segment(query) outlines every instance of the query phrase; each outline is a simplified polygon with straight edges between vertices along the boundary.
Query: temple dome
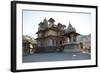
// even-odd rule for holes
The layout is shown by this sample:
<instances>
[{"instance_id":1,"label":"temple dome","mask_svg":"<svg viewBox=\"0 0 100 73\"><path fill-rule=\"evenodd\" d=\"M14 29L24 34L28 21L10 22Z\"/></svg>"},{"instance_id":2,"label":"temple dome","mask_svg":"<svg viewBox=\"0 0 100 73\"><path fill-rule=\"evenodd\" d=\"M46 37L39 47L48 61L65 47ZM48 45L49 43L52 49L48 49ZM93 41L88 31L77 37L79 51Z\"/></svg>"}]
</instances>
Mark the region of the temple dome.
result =
<instances>
[{"instance_id":1,"label":"temple dome","mask_svg":"<svg viewBox=\"0 0 100 73\"><path fill-rule=\"evenodd\" d=\"M76 32L76 30L70 23L70 21L68 27L65 31L65 33Z\"/></svg>"},{"instance_id":2,"label":"temple dome","mask_svg":"<svg viewBox=\"0 0 100 73\"><path fill-rule=\"evenodd\" d=\"M48 26L48 22L46 18L45 18L43 22L45 28L49 27Z\"/></svg>"},{"instance_id":3,"label":"temple dome","mask_svg":"<svg viewBox=\"0 0 100 73\"><path fill-rule=\"evenodd\" d=\"M56 21L52 18L51 18L47 21L53 23Z\"/></svg>"},{"instance_id":4,"label":"temple dome","mask_svg":"<svg viewBox=\"0 0 100 73\"><path fill-rule=\"evenodd\" d=\"M39 30L46 30L44 29L48 28L48 22L46 18L43 20L44 21L39 23L40 27L39 25Z\"/></svg>"}]
</instances>

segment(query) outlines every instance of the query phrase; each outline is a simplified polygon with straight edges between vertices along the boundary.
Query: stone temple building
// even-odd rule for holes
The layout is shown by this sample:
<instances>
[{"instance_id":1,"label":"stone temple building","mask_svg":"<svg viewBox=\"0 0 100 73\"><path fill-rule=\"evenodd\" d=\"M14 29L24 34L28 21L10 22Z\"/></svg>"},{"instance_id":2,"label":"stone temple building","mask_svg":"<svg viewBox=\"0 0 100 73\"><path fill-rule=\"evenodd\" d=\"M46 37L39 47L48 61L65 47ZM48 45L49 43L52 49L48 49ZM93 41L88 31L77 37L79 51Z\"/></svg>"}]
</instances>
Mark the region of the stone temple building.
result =
<instances>
[{"instance_id":1,"label":"stone temple building","mask_svg":"<svg viewBox=\"0 0 100 73\"><path fill-rule=\"evenodd\" d=\"M52 18L51 17L48 21L46 18L42 21L44 22L40 22L39 25L38 31L36 32L37 36L36 41L37 39L37 47L38 45L37 50L37 52L51 52L60 51L58 52L65 51L75 51L73 52L79 51L79 46L80 48L79 44L76 39L78 37L76 36L80 34L78 33L77 33L75 28L72 26L70 22L69 21L69 25L67 26L63 24L60 23L56 24L55 25L55 20Z\"/></svg>"}]
</instances>

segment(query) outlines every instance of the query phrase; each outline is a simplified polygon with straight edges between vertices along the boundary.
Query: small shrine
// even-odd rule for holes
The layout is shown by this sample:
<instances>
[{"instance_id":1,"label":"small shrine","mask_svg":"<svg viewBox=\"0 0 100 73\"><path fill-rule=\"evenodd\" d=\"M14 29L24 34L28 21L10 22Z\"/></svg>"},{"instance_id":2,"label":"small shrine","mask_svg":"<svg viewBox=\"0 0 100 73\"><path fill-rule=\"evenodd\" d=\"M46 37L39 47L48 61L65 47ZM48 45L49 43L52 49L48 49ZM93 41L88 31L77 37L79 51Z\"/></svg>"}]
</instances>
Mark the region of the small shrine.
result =
<instances>
[{"instance_id":1,"label":"small shrine","mask_svg":"<svg viewBox=\"0 0 100 73\"><path fill-rule=\"evenodd\" d=\"M80 51L79 47L80 43L78 41L77 43L76 37L80 34L78 33L77 33L75 28L72 26L70 22L69 23L68 27L65 31L65 35L64 33L65 39L65 41L63 45L64 47L64 51L72 51L73 52Z\"/></svg>"}]
</instances>

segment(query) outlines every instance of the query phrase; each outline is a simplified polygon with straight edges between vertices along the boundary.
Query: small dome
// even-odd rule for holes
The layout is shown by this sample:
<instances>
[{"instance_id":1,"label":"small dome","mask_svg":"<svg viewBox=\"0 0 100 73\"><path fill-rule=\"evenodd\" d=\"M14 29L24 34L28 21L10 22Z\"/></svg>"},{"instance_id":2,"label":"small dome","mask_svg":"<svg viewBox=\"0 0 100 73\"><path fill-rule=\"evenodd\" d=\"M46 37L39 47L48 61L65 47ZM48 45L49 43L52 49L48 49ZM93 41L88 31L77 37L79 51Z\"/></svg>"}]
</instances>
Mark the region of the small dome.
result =
<instances>
[{"instance_id":1,"label":"small dome","mask_svg":"<svg viewBox=\"0 0 100 73\"><path fill-rule=\"evenodd\" d=\"M52 18L51 18L47 21L54 23L56 21Z\"/></svg>"},{"instance_id":2,"label":"small dome","mask_svg":"<svg viewBox=\"0 0 100 73\"><path fill-rule=\"evenodd\" d=\"M48 28L48 22L46 18L43 20L44 21L39 23L39 28L37 29L42 30L46 30L44 29Z\"/></svg>"},{"instance_id":3,"label":"small dome","mask_svg":"<svg viewBox=\"0 0 100 73\"><path fill-rule=\"evenodd\" d=\"M76 32L76 29L74 28L73 27L70 23L70 21L67 29L65 29L65 33Z\"/></svg>"},{"instance_id":4,"label":"small dome","mask_svg":"<svg viewBox=\"0 0 100 73\"><path fill-rule=\"evenodd\" d=\"M58 27L61 26L63 25L60 23L58 23Z\"/></svg>"},{"instance_id":5,"label":"small dome","mask_svg":"<svg viewBox=\"0 0 100 73\"><path fill-rule=\"evenodd\" d=\"M46 18L45 18L43 22L44 29L45 28L49 27L48 26L48 22Z\"/></svg>"}]
</instances>

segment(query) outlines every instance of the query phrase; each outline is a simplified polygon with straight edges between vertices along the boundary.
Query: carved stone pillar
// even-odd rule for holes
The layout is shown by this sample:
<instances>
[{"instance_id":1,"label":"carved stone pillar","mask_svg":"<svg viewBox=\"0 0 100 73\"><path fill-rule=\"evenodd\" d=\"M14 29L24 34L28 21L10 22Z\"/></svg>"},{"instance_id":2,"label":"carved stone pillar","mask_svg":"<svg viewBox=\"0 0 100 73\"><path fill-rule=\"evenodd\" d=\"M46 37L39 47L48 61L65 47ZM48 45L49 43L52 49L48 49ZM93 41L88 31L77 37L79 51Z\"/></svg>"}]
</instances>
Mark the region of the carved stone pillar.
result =
<instances>
[{"instance_id":1,"label":"carved stone pillar","mask_svg":"<svg viewBox=\"0 0 100 73\"><path fill-rule=\"evenodd\" d=\"M71 38L67 37L67 43L70 43L70 39Z\"/></svg>"},{"instance_id":2,"label":"carved stone pillar","mask_svg":"<svg viewBox=\"0 0 100 73\"><path fill-rule=\"evenodd\" d=\"M74 35L71 35L71 36L70 40L71 38L71 42L74 42Z\"/></svg>"}]
</instances>

